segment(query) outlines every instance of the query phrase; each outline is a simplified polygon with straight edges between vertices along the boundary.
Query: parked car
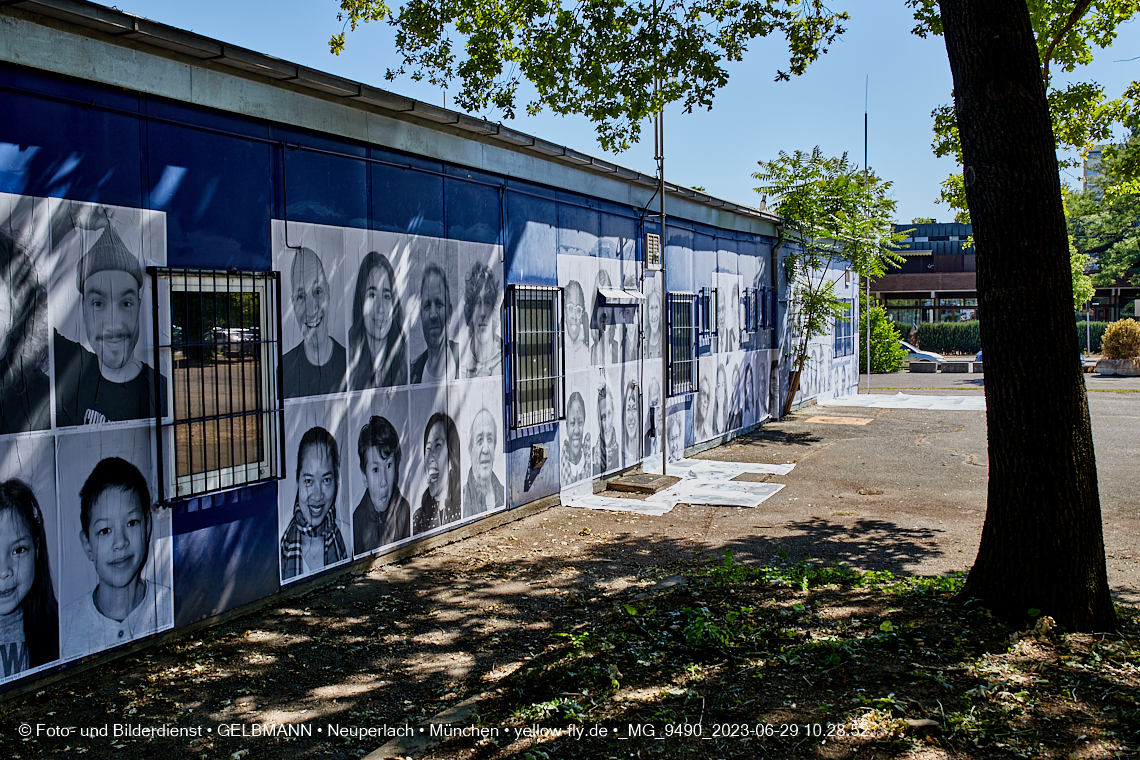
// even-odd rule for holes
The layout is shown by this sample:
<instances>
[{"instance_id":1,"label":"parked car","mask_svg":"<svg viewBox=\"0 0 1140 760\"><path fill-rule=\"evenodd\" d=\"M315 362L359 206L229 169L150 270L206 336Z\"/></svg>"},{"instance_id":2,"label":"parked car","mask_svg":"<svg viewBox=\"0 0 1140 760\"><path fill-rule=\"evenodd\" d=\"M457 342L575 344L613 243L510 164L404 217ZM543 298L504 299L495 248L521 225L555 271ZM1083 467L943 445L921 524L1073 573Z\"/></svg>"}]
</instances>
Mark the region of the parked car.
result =
<instances>
[{"instance_id":1,"label":"parked car","mask_svg":"<svg viewBox=\"0 0 1140 760\"><path fill-rule=\"evenodd\" d=\"M944 356L935 352L928 351L924 351L907 342L900 339L900 343L909 353L907 359L908 362L944 362L946 361Z\"/></svg>"},{"instance_id":2,"label":"parked car","mask_svg":"<svg viewBox=\"0 0 1140 760\"><path fill-rule=\"evenodd\" d=\"M979 350L976 355L975 357L975 361L980 362L984 361L983 360L982 355L982 350Z\"/></svg>"}]
</instances>

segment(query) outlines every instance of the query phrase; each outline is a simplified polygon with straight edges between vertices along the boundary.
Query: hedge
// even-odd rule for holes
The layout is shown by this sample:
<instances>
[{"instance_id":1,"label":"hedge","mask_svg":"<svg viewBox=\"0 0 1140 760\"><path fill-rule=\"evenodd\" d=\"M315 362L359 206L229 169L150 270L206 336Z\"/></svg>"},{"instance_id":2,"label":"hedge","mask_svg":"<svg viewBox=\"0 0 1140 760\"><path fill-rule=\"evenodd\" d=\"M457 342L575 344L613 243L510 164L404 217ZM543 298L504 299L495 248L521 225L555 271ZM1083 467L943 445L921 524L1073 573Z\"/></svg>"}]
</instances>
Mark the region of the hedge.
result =
<instances>
[{"instance_id":1,"label":"hedge","mask_svg":"<svg viewBox=\"0 0 1140 760\"><path fill-rule=\"evenodd\" d=\"M924 350L947 354L974 354L981 349L979 322L975 320L966 322L925 323L919 325L917 332L917 345ZM1090 353L1101 353L1101 339L1110 322L1089 322L1088 334L1091 339ZM1084 319L1077 319L1078 345L1083 352L1086 348L1086 332Z\"/></svg>"},{"instance_id":2,"label":"hedge","mask_svg":"<svg viewBox=\"0 0 1140 760\"><path fill-rule=\"evenodd\" d=\"M917 342L920 349L945 354L974 354L981 349L981 345L978 320L963 322L924 323L917 326Z\"/></svg>"}]
</instances>

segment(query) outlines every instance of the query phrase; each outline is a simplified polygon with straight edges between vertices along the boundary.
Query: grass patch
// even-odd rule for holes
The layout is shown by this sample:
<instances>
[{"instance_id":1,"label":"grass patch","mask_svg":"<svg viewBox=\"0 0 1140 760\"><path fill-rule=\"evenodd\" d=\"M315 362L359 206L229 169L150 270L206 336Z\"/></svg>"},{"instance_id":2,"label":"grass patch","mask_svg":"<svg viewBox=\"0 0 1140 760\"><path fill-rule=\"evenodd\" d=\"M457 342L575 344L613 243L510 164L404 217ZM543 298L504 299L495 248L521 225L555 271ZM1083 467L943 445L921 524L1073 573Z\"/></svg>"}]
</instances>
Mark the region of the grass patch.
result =
<instances>
[{"instance_id":1,"label":"grass patch","mask_svg":"<svg viewBox=\"0 0 1140 760\"><path fill-rule=\"evenodd\" d=\"M1054 630L1018 632L1003 625L984 609L959 606L950 600L963 584L963 576L902 577L886 572L860 572L846 565L778 562L763 567L740 563L730 553L689 574L689 584L647 599L621 600L604 619L586 617L554 635L550 648L501 683L497 695L480 708L483 725L606 726L609 736L547 735L541 749L551 757L627 757L696 758L719 757L910 757L922 745L937 745L955 758L1124 757L1140 754L1140 622L1135 609L1120 607L1121 633L1093 637ZM468 757L473 743L459 738L442 747L440 757ZM522 757L537 750L534 744L503 744L494 757ZM935 732L919 731L905 720L936 720ZM635 734L641 725L652 725L655 735Z\"/></svg>"}]
</instances>

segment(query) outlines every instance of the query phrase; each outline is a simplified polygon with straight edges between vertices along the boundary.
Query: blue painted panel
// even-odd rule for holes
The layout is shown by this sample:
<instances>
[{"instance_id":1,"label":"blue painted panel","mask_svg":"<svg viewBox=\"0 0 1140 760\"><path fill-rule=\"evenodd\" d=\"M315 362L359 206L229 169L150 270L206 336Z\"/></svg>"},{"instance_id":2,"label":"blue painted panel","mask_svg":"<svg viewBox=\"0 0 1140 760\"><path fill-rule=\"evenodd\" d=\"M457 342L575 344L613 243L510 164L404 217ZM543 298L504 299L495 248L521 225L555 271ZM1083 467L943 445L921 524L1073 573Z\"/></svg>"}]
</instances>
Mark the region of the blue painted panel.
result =
<instances>
[{"instance_id":1,"label":"blue painted panel","mask_svg":"<svg viewBox=\"0 0 1140 760\"><path fill-rule=\"evenodd\" d=\"M274 127L272 137L284 141L282 170L284 174L283 195L280 200L288 220L336 226L367 228L369 213L369 164L364 160L321 152L330 151L363 157L367 156L367 149L352 143L333 140Z\"/></svg>"},{"instance_id":2,"label":"blue painted panel","mask_svg":"<svg viewBox=\"0 0 1140 760\"><path fill-rule=\"evenodd\" d=\"M665 248L666 286L668 291L683 292L696 292L696 287L693 276L693 262L692 258L693 234L690 230L676 228L671 221L667 219L667 239Z\"/></svg>"},{"instance_id":3,"label":"blue painted panel","mask_svg":"<svg viewBox=\"0 0 1140 760\"><path fill-rule=\"evenodd\" d=\"M0 91L0 177L0 192L46 197L60 197L115 205L139 207L143 205L140 122L137 116L116 114L108 111L10 91ZM97 88L83 89L73 85L74 94L86 94L88 100L106 99ZM131 108L137 110L137 97L131 97Z\"/></svg>"},{"instance_id":4,"label":"blue painted panel","mask_svg":"<svg viewBox=\"0 0 1140 760\"><path fill-rule=\"evenodd\" d=\"M235 608L276 592L279 587L279 552L277 530L277 484L264 484L175 504L173 514L175 623L176 627Z\"/></svg>"},{"instance_id":5,"label":"blue painted panel","mask_svg":"<svg viewBox=\"0 0 1140 760\"><path fill-rule=\"evenodd\" d=\"M509 486L509 505L513 508L558 492L560 485L559 463L560 459L556 425L549 425L544 432L507 442L507 462ZM544 464L536 471L529 470L530 448L533 443L547 446L547 458Z\"/></svg>"},{"instance_id":6,"label":"blue painted panel","mask_svg":"<svg viewBox=\"0 0 1140 760\"><path fill-rule=\"evenodd\" d=\"M639 253L638 238L638 223L636 217L622 216L610 213L601 213L599 217L599 234L605 240L616 242L616 246L612 248L608 245L602 245L598 255L632 261L636 260Z\"/></svg>"},{"instance_id":7,"label":"blue painted panel","mask_svg":"<svg viewBox=\"0 0 1140 760\"><path fill-rule=\"evenodd\" d=\"M273 149L268 143L151 121L147 126L150 208L167 212L168 262L172 266L266 270L271 268L270 226L273 192Z\"/></svg>"},{"instance_id":8,"label":"blue painted panel","mask_svg":"<svg viewBox=\"0 0 1140 760\"><path fill-rule=\"evenodd\" d=\"M376 163L371 165L373 195L372 202L372 225L374 229L396 232L406 232L444 238L444 206L443 178L437 173L443 168L441 164L373 149L373 157L403 165L418 166L435 171L420 171Z\"/></svg>"},{"instance_id":9,"label":"blue painted panel","mask_svg":"<svg viewBox=\"0 0 1140 760\"><path fill-rule=\"evenodd\" d=\"M505 257L506 277L508 283L557 286L557 206L553 201L515 193L506 192L506 206L507 228Z\"/></svg>"},{"instance_id":10,"label":"blue painted panel","mask_svg":"<svg viewBox=\"0 0 1140 760\"><path fill-rule=\"evenodd\" d=\"M500 193L499 188L478 183L446 177L444 183L446 225L448 238L472 242L495 244L501 242L501 214ZM464 176L471 173L465 171Z\"/></svg>"},{"instance_id":11,"label":"blue painted panel","mask_svg":"<svg viewBox=\"0 0 1140 760\"><path fill-rule=\"evenodd\" d=\"M590 209L559 202L558 207L558 252L562 254L583 255L597 255L600 220L598 212Z\"/></svg>"}]
</instances>

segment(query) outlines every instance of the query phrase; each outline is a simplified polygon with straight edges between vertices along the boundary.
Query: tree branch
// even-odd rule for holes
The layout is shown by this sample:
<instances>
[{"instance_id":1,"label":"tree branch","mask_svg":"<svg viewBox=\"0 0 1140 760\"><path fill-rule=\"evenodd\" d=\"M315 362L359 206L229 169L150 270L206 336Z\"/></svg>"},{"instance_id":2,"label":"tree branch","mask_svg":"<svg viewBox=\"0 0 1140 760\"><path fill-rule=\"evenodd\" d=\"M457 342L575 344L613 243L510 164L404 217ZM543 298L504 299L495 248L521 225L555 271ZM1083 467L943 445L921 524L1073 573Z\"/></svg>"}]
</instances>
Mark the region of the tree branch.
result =
<instances>
[{"instance_id":1,"label":"tree branch","mask_svg":"<svg viewBox=\"0 0 1140 760\"><path fill-rule=\"evenodd\" d=\"M1043 77L1047 88L1050 79L1049 64L1053 51L1063 38L1081 18L1092 4L1092 0L1078 0L1065 23L1052 39L1042 59Z\"/></svg>"}]
</instances>

